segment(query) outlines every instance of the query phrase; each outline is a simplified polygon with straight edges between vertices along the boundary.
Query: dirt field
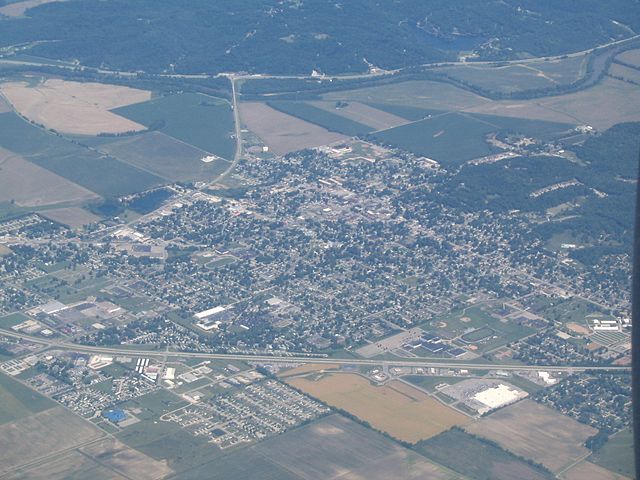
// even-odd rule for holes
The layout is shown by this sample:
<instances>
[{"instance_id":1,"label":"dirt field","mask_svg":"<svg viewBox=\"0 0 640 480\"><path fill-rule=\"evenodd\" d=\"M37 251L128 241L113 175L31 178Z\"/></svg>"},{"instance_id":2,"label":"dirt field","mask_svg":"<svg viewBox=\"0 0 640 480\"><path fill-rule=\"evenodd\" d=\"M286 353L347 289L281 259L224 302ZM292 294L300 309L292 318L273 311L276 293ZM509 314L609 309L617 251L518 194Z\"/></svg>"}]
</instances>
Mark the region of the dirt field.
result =
<instances>
[{"instance_id":1,"label":"dirt field","mask_svg":"<svg viewBox=\"0 0 640 480\"><path fill-rule=\"evenodd\" d=\"M506 449L517 455L532 459L543 464L555 473L590 452L583 446L585 439L597 433L596 429L582 424L549 408L528 400L524 400L513 405L502 409L484 418L465 427L468 432L484 437L496 442Z\"/></svg>"},{"instance_id":2,"label":"dirt field","mask_svg":"<svg viewBox=\"0 0 640 480\"><path fill-rule=\"evenodd\" d=\"M368 422L375 428L382 430L399 439L413 443L436 435L453 426L467 423L470 419L416 389L394 382L388 386L378 387L371 385L369 381L356 374L329 374L316 381L300 378L289 380L290 384L334 406L345 410L363 420ZM411 395L406 394L411 390Z\"/></svg>"},{"instance_id":3,"label":"dirt field","mask_svg":"<svg viewBox=\"0 0 640 480\"><path fill-rule=\"evenodd\" d=\"M240 111L242 123L259 137L276 153L282 155L290 152L346 140L348 137L333 132L278 111L262 103L256 102L240 103Z\"/></svg>"},{"instance_id":4,"label":"dirt field","mask_svg":"<svg viewBox=\"0 0 640 480\"><path fill-rule=\"evenodd\" d=\"M20 114L32 121L63 133L86 135L96 135L100 133L119 133L145 130L144 126L113 113L108 110L131 104L150 100L151 92L120 86L96 83L83 83L53 79L49 79L34 85L24 82L8 82L0 85L0 92Z\"/></svg>"},{"instance_id":5,"label":"dirt field","mask_svg":"<svg viewBox=\"0 0 640 480\"><path fill-rule=\"evenodd\" d=\"M0 426L0 437L3 441L0 451L0 475L20 466L46 456L98 439L104 435L100 430L81 418L69 412L62 407L56 407Z\"/></svg>"},{"instance_id":6,"label":"dirt field","mask_svg":"<svg viewBox=\"0 0 640 480\"><path fill-rule=\"evenodd\" d=\"M73 228L77 228L100 220L100 217L80 207L67 207L63 208L60 208L45 210L39 213L52 220L63 224Z\"/></svg>"},{"instance_id":7,"label":"dirt field","mask_svg":"<svg viewBox=\"0 0 640 480\"><path fill-rule=\"evenodd\" d=\"M592 463L587 461L584 461L573 467L560 477L566 480L628 480L628 477L623 476L610 471Z\"/></svg>"},{"instance_id":8,"label":"dirt field","mask_svg":"<svg viewBox=\"0 0 640 480\"><path fill-rule=\"evenodd\" d=\"M18 17L23 16L26 11L31 8L48 3L58 2L66 0L27 0L19 2L13 3L0 7L0 14L10 17Z\"/></svg>"},{"instance_id":9,"label":"dirt field","mask_svg":"<svg viewBox=\"0 0 640 480\"><path fill-rule=\"evenodd\" d=\"M50 458L24 468L19 469L1 478L8 480L60 480L77 479L80 474L85 478L89 478L92 480L127 480L125 477L106 467L101 465L91 458L75 450L69 453L61 455L52 459Z\"/></svg>"},{"instance_id":10,"label":"dirt field","mask_svg":"<svg viewBox=\"0 0 640 480\"><path fill-rule=\"evenodd\" d=\"M585 335L590 333L590 331L587 327L580 325L576 323L569 323L565 326L574 332L578 333L579 334Z\"/></svg>"},{"instance_id":11,"label":"dirt field","mask_svg":"<svg viewBox=\"0 0 640 480\"><path fill-rule=\"evenodd\" d=\"M13 200L20 206L35 206L55 204L73 201L81 202L99 198L96 194L68 180L32 163L13 153L0 147L0 202L7 202Z\"/></svg>"},{"instance_id":12,"label":"dirt field","mask_svg":"<svg viewBox=\"0 0 640 480\"><path fill-rule=\"evenodd\" d=\"M377 130L383 130L407 123L407 120L396 115L391 114L358 102L350 102L348 106L337 109L335 107L335 102L308 102L315 106L352 120L369 126Z\"/></svg>"},{"instance_id":13,"label":"dirt field","mask_svg":"<svg viewBox=\"0 0 640 480\"><path fill-rule=\"evenodd\" d=\"M339 364L306 364L295 368L284 371L278 375L281 377L289 377L306 373L325 371L330 370L334 370L339 368Z\"/></svg>"}]
</instances>

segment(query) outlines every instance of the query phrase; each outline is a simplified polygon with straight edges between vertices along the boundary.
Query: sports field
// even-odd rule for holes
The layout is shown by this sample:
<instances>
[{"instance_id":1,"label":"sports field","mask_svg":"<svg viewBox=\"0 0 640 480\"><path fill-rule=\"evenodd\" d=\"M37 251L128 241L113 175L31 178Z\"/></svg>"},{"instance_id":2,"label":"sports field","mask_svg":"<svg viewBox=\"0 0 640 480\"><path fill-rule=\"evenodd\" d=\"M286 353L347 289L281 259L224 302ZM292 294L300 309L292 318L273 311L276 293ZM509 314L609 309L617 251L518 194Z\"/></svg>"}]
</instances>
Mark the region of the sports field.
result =
<instances>
[{"instance_id":1,"label":"sports field","mask_svg":"<svg viewBox=\"0 0 640 480\"><path fill-rule=\"evenodd\" d=\"M464 415L442 404L428 395L399 382L394 382L381 387L372 385L369 381L356 374L328 374L315 381L304 378L297 378L287 381L293 386L333 406L344 410L369 423L375 428L386 432L398 439L413 443L433 436L453 426L467 423L471 420Z\"/></svg>"},{"instance_id":2,"label":"sports field","mask_svg":"<svg viewBox=\"0 0 640 480\"><path fill-rule=\"evenodd\" d=\"M554 472L558 472L589 453L584 444L587 438L597 433L596 429L580 423L556 411L529 400L524 400L505 408L464 427L468 432L488 439L497 443L507 450L524 457L539 462Z\"/></svg>"},{"instance_id":3,"label":"sports field","mask_svg":"<svg viewBox=\"0 0 640 480\"><path fill-rule=\"evenodd\" d=\"M101 133L120 133L144 130L145 126L112 113L108 110L134 103L146 101L151 97L150 92L122 86L97 83L84 83L55 79L47 79L36 84L24 81L0 83L0 92L20 114L31 121L62 133L85 135L97 135Z\"/></svg>"}]
</instances>

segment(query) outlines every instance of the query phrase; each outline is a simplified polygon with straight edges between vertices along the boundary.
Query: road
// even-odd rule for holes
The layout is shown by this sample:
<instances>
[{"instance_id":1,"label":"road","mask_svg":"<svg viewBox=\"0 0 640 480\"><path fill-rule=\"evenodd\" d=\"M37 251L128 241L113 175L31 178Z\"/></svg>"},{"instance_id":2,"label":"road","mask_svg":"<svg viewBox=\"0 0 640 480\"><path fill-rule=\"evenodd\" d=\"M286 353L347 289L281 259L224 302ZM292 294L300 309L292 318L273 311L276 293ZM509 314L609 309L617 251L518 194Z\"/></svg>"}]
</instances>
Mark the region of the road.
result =
<instances>
[{"instance_id":1,"label":"road","mask_svg":"<svg viewBox=\"0 0 640 480\"><path fill-rule=\"evenodd\" d=\"M205 360L236 360L248 362L272 364L277 363L305 363L394 367L448 368L476 370L545 371L574 373L589 370L614 371L630 371L630 367L624 366L565 366L543 365L518 365L501 363L485 364L451 360L438 361L430 358L406 360L346 359L312 356L304 356L300 354L296 354L289 356L282 355L246 354L230 354L186 352L166 350L152 351L121 347L105 347L81 345L69 342L52 339L43 339L0 328L0 334L29 341L54 349L91 354L103 354L134 357L149 357L158 358L161 362L167 358L179 357L184 358L195 358Z\"/></svg>"}]
</instances>

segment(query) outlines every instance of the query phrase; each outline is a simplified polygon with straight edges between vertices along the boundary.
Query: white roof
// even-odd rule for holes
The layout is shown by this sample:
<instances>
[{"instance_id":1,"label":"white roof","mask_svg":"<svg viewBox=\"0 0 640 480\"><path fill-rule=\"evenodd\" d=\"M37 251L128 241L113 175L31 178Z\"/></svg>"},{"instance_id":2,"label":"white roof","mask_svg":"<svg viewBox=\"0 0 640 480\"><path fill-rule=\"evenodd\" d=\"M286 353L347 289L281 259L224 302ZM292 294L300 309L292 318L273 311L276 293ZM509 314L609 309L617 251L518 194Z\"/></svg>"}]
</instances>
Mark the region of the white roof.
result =
<instances>
[{"instance_id":1,"label":"white roof","mask_svg":"<svg viewBox=\"0 0 640 480\"><path fill-rule=\"evenodd\" d=\"M194 315L196 318L201 319L208 317L214 314L219 313L226 310L226 307L222 306L216 306L216 307L200 312Z\"/></svg>"}]
</instances>

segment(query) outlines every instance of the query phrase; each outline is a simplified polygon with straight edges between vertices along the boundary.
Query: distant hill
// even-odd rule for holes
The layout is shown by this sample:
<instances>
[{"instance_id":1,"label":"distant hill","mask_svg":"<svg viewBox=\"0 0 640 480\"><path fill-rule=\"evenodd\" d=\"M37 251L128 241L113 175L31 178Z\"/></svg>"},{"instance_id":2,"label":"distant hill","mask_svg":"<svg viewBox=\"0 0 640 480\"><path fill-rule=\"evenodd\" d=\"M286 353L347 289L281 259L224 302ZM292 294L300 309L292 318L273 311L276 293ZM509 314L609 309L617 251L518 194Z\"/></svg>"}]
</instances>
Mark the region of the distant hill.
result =
<instances>
[{"instance_id":1,"label":"distant hill","mask_svg":"<svg viewBox=\"0 0 640 480\"><path fill-rule=\"evenodd\" d=\"M371 65L386 69L457 59L461 52L475 51L481 59L499 60L570 53L631 36L640 29L640 3L636 0L500 0L480 2L476 0L354 0L340 2L333 0L246 0L239 2L200 0L72 0L45 4L26 11L27 18L0 18L0 47L42 41L28 51L31 55L66 60L78 59L82 64L129 71L143 70L149 72L175 71L179 73L241 71L281 74L309 74L313 69L326 73L366 72Z\"/></svg>"}]
</instances>

